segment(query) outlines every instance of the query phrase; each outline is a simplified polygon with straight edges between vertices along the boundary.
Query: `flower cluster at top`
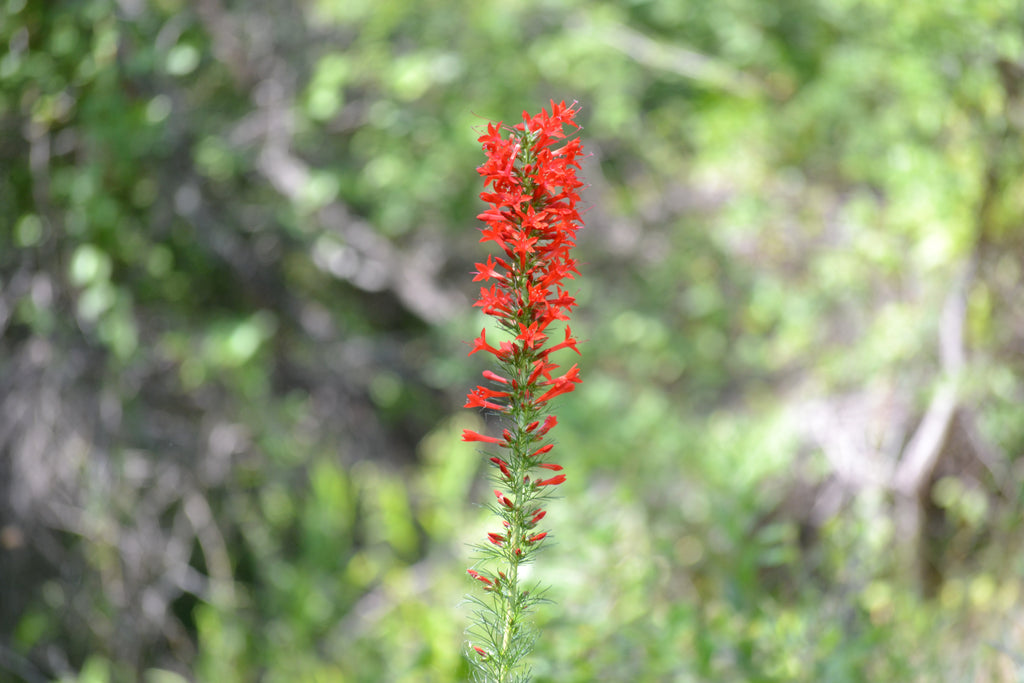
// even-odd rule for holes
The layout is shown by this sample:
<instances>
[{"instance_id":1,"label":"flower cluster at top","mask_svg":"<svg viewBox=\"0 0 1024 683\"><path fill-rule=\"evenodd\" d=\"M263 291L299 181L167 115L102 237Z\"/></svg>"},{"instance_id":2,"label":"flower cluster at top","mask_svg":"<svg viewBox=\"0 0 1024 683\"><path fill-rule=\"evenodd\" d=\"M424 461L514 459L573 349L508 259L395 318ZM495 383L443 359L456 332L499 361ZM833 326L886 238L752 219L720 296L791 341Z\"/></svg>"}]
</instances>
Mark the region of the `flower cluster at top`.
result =
<instances>
[{"instance_id":1,"label":"flower cluster at top","mask_svg":"<svg viewBox=\"0 0 1024 683\"><path fill-rule=\"evenodd\" d=\"M476 306L495 318L505 340L487 340L486 327L474 341L469 355L482 351L494 356L499 371L483 371L485 382L469 393L465 407L486 409L500 415L505 426L500 436L489 436L466 429L462 440L488 444L501 450L490 458L498 487L491 508L503 521L501 530L488 534L483 556L505 561L507 571L468 570L505 608L493 610L494 622L482 629L484 647L473 646L483 660L508 655L513 605L523 605L515 572L548 534L536 528L546 514L540 505L550 488L566 481L561 466L548 459L554 445L545 439L558 420L549 410L550 400L573 390L580 379L577 365L563 371L551 355L565 348L579 353L568 319L577 302L563 285L578 272L571 253L581 221L577 208L581 184L576 175L583 147L577 138L569 139L563 128L575 127L576 106L551 102L551 113L523 114L523 121L511 128L491 123L479 140L488 158L478 170L483 177L485 190L480 196L489 207L477 217L483 222L481 242L494 242L501 252L476 265L475 282L483 282ZM556 322L565 322L562 335L551 331Z\"/></svg>"},{"instance_id":2,"label":"flower cluster at top","mask_svg":"<svg viewBox=\"0 0 1024 683\"><path fill-rule=\"evenodd\" d=\"M565 124L572 125L576 109L565 107L564 102L532 117L524 112L524 122L516 125L513 134L503 139L501 124L489 124L487 133L479 139L489 158L478 170L490 190L480 195L491 207L477 217L486 223L480 242L494 241L505 254L505 258L489 256L486 263L478 263L474 281L495 281L490 287L482 287L476 306L498 319L500 326L515 336L515 342L503 342L496 348L487 342L485 328L474 342L470 355L482 350L494 355L502 364L516 370L528 365L530 372L526 377L505 378L486 371L483 377L503 387L497 391L481 386L469 394L466 407L481 407L502 411L510 407L495 401L509 397L508 387L514 382L531 404L539 406L559 394L569 392L579 380L576 365L562 376L551 376L559 367L548 360L551 353L563 348L576 349L577 342L567 324L563 341L545 349L546 330L555 320L567 320L576 299L563 289L562 282L577 273L576 262L570 255L581 220L576 207L581 182L575 177L582 146L577 138L555 147L566 137L562 130Z\"/></svg>"}]
</instances>

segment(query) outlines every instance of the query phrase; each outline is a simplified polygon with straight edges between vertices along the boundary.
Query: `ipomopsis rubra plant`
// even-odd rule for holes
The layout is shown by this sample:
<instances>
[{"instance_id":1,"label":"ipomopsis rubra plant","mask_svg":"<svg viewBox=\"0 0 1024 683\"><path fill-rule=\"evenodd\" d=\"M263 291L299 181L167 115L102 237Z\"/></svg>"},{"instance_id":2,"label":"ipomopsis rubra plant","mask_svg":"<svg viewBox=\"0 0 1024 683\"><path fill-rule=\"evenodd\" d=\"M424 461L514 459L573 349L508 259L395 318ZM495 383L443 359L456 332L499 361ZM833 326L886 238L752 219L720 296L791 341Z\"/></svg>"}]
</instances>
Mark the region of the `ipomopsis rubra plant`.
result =
<instances>
[{"instance_id":1,"label":"ipomopsis rubra plant","mask_svg":"<svg viewBox=\"0 0 1024 683\"><path fill-rule=\"evenodd\" d=\"M483 371L485 382L469 393L466 407L483 409L498 419L500 435L491 436L465 430L463 440L485 444L495 487L489 507L501 522L477 547L480 559L468 572L482 591L469 597L475 608L467 652L478 680L500 683L530 678L524 659L532 649L536 631L525 618L542 598L537 584L526 585L520 568L532 561L548 540L544 506L553 489L566 480L562 466L553 461L550 434L558 422L551 410L551 400L574 389L580 379L577 365L565 370L552 360L553 353L566 349L579 353L568 319L577 302L562 284L578 272L571 254L577 230L583 225L577 210L579 182L576 173L583 147L577 138L566 136L565 128L576 129L577 106L551 102L551 112L542 109L536 116L524 112L522 122L510 127L492 123L479 139L487 158L478 170L485 180L481 198L490 207L478 216L483 223L481 242L494 242L501 252L476 265L475 281L483 281L476 306L495 319L504 339L488 341L485 328L472 344L470 355L482 351L492 355L498 369ZM561 334L551 328L563 322Z\"/></svg>"}]
</instances>

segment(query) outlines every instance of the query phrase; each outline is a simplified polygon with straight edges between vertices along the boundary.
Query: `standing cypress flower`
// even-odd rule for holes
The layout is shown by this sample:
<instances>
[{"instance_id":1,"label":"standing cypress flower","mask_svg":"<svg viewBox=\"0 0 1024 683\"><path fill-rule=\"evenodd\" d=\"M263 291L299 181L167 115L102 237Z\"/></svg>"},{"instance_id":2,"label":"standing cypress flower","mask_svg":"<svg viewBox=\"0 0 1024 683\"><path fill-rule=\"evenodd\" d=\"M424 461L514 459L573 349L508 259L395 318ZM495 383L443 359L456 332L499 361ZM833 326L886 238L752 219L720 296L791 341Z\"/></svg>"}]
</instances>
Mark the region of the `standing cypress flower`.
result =
<instances>
[{"instance_id":1,"label":"standing cypress flower","mask_svg":"<svg viewBox=\"0 0 1024 683\"><path fill-rule=\"evenodd\" d=\"M481 559L468 572L484 591L484 597L470 596L476 607L468 653L478 680L497 683L529 679L523 660L533 647L534 631L523 619L541 599L537 587L524 588L519 570L543 545L550 532L536 528L546 514L542 507L553 488L565 481L561 466L548 460L554 444L544 442L558 420L550 411L550 399L573 390L580 379L576 364L563 373L550 356L563 348L578 352L577 342L567 321L576 301L563 287L563 281L578 272L571 251L582 222L577 211L579 183L576 174L583 145L576 139L567 139L563 127L580 128L573 120L578 108L551 102L551 113L523 114L523 121L511 128L491 123L479 140L488 159L478 170L483 177L485 190L480 196L490 207L478 216L483 223L481 242L494 242L502 253L476 265L475 281L484 282L476 305L493 317L510 339L493 346L482 329L469 354L484 350L495 358L500 372L483 371L487 383L469 393L466 406L491 410L504 422L501 438L465 430L462 440L481 442L501 449L497 454L488 453L496 487L490 509L502 522L500 529L487 535L486 542L476 546ZM551 345L550 328L557 321L565 321L564 339Z\"/></svg>"}]
</instances>

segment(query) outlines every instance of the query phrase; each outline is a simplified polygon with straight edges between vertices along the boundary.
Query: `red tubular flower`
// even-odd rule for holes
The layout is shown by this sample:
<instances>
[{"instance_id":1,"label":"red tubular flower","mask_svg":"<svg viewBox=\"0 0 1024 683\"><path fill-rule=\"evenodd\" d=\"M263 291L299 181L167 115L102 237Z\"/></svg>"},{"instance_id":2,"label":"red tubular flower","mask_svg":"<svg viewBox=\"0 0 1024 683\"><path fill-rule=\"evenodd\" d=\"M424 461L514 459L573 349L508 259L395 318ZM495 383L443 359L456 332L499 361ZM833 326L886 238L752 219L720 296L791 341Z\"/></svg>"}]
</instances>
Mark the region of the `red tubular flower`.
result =
<instances>
[{"instance_id":1,"label":"red tubular flower","mask_svg":"<svg viewBox=\"0 0 1024 683\"><path fill-rule=\"evenodd\" d=\"M577 340L571 336L571 328L566 324L565 333L565 340L555 346L548 349L548 354L563 348L570 348L579 355L581 355L576 345L577 344Z\"/></svg>"},{"instance_id":2,"label":"red tubular flower","mask_svg":"<svg viewBox=\"0 0 1024 683\"><path fill-rule=\"evenodd\" d=\"M474 340L472 349L468 355L472 355L478 351L483 350L488 352L500 358L502 357L502 351L488 344L486 340L486 329L482 329L479 337Z\"/></svg>"},{"instance_id":3,"label":"red tubular flower","mask_svg":"<svg viewBox=\"0 0 1024 683\"><path fill-rule=\"evenodd\" d=\"M464 429L461 440L464 442L482 442L500 445L505 445L504 441L495 437L486 436L473 431Z\"/></svg>"},{"instance_id":4,"label":"red tubular flower","mask_svg":"<svg viewBox=\"0 0 1024 683\"><path fill-rule=\"evenodd\" d=\"M535 457L549 452L553 449L554 445L552 444L547 444L530 454L531 457Z\"/></svg>"},{"instance_id":5,"label":"red tubular flower","mask_svg":"<svg viewBox=\"0 0 1024 683\"><path fill-rule=\"evenodd\" d=\"M477 387L477 389L470 393L467 397L467 403L463 406L467 408L480 407L500 411L504 411L507 407L487 400L491 398L501 398L508 395L502 392L494 392L483 387Z\"/></svg>"},{"instance_id":6,"label":"red tubular flower","mask_svg":"<svg viewBox=\"0 0 1024 683\"><path fill-rule=\"evenodd\" d=\"M509 384L509 380L505 378L500 376L493 372L489 370L485 370L482 374L485 378L502 384Z\"/></svg>"},{"instance_id":7,"label":"red tubular flower","mask_svg":"<svg viewBox=\"0 0 1024 683\"><path fill-rule=\"evenodd\" d=\"M548 385L552 387L546 392L536 399L536 403L542 403L560 394L571 392L575 388L574 384L582 381L578 377L578 369L575 364L571 369L563 375L550 381Z\"/></svg>"},{"instance_id":8,"label":"red tubular flower","mask_svg":"<svg viewBox=\"0 0 1024 683\"><path fill-rule=\"evenodd\" d=\"M541 332L543 328L539 326L539 323L535 322L528 326L521 323L519 324L520 330L520 334L516 337L523 342L524 347L530 349L538 346L548 337Z\"/></svg>"},{"instance_id":9,"label":"red tubular flower","mask_svg":"<svg viewBox=\"0 0 1024 683\"><path fill-rule=\"evenodd\" d=\"M493 581L485 576L484 576L472 569L468 569L467 573L475 579L484 583L489 586L493 585Z\"/></svg>"},{"instance_id":10,"label":"red tubular flower","mask_svg":"<svg viewBox=\"0 0 1024 683\"><path fill-rule=\"evenodd\" d=\"M566 475L561 474L548 479L535 481L534 484L536 487L540 487L552 485L557 485L563 483L566 479Z\"/></svg>"},{"instance_id":11,"label":"red tubular flower","mask_svg":"<svg viewBox=\"0 0 1024 683\"><path fill-rule=\"evenodd\" d=\"M500 289L498 285L490 288L481 288L478 300L474 305L478 307L482 308L483 312L490 315L501 316L508 315L512 312L513 303L509 298L508 294ZM499 354L495 350L486 349L497 355Z\"/></svg>"},{"instance_id":12,"label":"red tubular flower","mask_svg":"<svg viewBox=\"0 0 1024 683\"><path fill-rule=\"evenodd\" d=\"M545 362L546 356L536 361L535 361L533 370L527 381L528 384L532 384L537 381L542 374L546 377L550 379L551 371L558 368L558 366L552 363Z\"/></svg>"},{"instance_id":13,"label":"red tubular flower","mask_svg":"<svg viewBox=\"0 0 1024 683\"><path fill-rule=\"evenodd\" d=\"M514 507L512 501L499 490L494 490L494 493L499 502L504 506L510 509Z\"/></svg>"},{"instance_id":14,"label":"red tubular flower","mask_svg":"<svg viewBox=\"0 0 1024 683\"><path fill-rule=\"evenodd\" d=\"M557 418L553 415L548 415L539 431L534 434L534 438L537 439L541 438L548 433L550 429L557 425Z\"/></svg>"},{"instance_id":15,"label":"red tubular flower","mask_svg":"<svg viewBox=\"0 0 1024 683\"><path fill-rule=\"evenodd\" d=\"M497 266L502 265L508 266L499 258L496 262L494 257L489 255L486 263L483 264L479 263L476 264L477 270L473 279L474 282L483 280L492 279L503 280L506 276L497 270Z\"/></svg>"},{"instance_id":16,"label":"red tubular flower","mask_svg":"<svg viewBox=\"0 0 1024 683\"><path fill-rule=\"evenodd\" d=\"M490 461L497 465L501 471L503 476L507 479L511 479L511 473L508 468L506 463L498 457L491 457Z\"/></svg>"}]
</instances>

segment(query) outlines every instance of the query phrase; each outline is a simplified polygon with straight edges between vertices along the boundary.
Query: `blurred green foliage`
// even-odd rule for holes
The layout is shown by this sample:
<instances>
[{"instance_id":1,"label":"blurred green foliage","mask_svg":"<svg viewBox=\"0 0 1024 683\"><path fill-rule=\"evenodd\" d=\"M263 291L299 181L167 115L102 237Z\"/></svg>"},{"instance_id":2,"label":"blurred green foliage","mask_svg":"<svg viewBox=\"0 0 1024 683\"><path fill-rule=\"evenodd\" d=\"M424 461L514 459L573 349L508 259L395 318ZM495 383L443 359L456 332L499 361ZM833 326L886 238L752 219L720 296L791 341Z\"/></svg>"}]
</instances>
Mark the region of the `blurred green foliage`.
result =
<instances>
[{"instance_id":1,"label":"blurred green foliage","mask_svg":"<svg viewBox=\"0 0 1024 683\"><path fill-rule=\"evenodd\" d=\"M0 0L0 611L0 680L92 683L210 681L461 681L468 545L487 531L482 459L458 434L487 427L459 405L481 368L463 344L481 327L468 274L483 254L475 236L479 127L563 99L582 102L588 190L578 294L584 384L560 406L557 451L570 477L549 515L556 542L533 569L558 603L541 611L534 675L540 681L1017 681L1023 674L1021 513L1024 493L1024 298L1024 15L1013 1L829 0L425 2L336 0L189 3L182 0Z\"/></svg>"}]
</instances>

